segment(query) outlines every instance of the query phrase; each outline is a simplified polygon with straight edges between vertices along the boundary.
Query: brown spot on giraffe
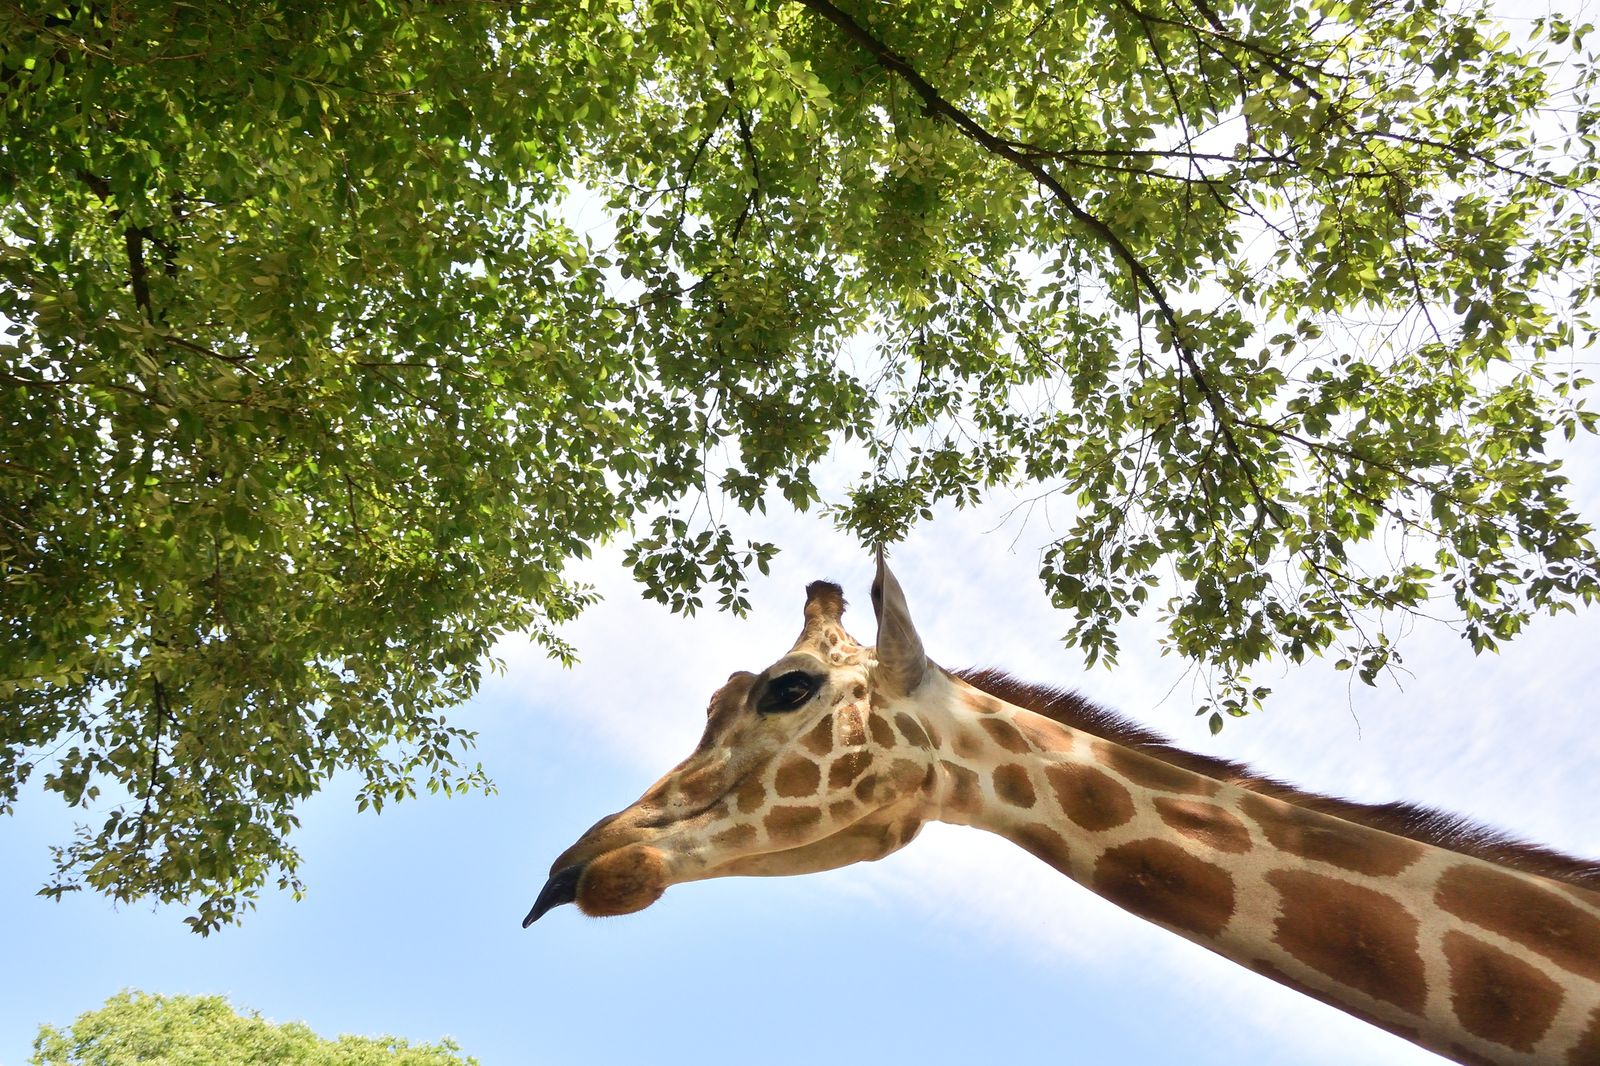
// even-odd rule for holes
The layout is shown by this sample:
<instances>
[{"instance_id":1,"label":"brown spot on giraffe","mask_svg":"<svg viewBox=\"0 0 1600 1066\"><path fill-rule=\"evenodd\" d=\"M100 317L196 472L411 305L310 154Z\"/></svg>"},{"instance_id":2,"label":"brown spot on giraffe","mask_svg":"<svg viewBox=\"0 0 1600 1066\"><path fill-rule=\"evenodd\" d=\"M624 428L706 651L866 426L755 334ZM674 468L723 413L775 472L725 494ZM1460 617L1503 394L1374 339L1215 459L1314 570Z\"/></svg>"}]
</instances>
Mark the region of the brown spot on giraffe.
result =
<instances>
[{"instance_id":1,"label":"brown spot on giraffe","mask_svg":"<svg viewBox=\"0 0 1600 1066\"><path fill-rule=\"evenodd\" d=\"M863 803L871 802L878 784L878 776L874 774L867 774L858 781L854 790L855 796Z\"/></svg>"},{"instance_id":2,"label":"brown spot on giraffe","mask_svg":"<svg viewBox=\"0 0 1600 1066\"><path fill-rule=\"evenodd\" d=\"M817 764L808 759L796 756L789 759L780 766L775 776L774 787L779 797L792 798L808 796L817 793L821 780L821 771Z\"/></svg>"},{"instance_id":3,"label":"brown spot on giraffe","mask_svg":"<svg viewBox=\"0 0 1600 1066\"><path fill-rule=\"evenodd\" d=\"M764 824L769 836L775 843L799 843L821 823L821 812L817 808L796 806L776 806L765 816Z\"/></svg>"},{"instance_id":4,"label":"brown spot on giraffe","mask_svg":"<svg viewBox=\"0 0 1600 1066\"><path fill-rule=\"evenodd\" d=\"M1005 803L1024 809L1033 807L1036 801L1036 794L1026 768L1016 764L1007 764L996 768L993 772L992 777L996 795Z\"/></svg>"},{"instance_id":5,"label":"brown spot on giraffe","mask_svg":"<svg viewBox=\"0 0 1600 1066\"><path fill-rule=\"evenodd\" d=\"M1473 924L1503 936L1577 974L1600 981L1600 919L1562 897L1513 874L1474 864L1464 864L1448 869L1439 879L1434 899L1440 907Z\"/></svg>"},{"instance_id":6,"label":"brown spot on giraffe","mask_svg":"<svg viewBox=\"0 0 1600 1066\"><path fill-rule=\"evenodd\" d=\"M806 750L816 756L826 756L831 752L833 745L833 734L834 724L832 714L823 718L802 737L800 744Z\"/></svg>"},{"instance_id":7,"label":"brown spot on giraffe","mask_svg":"<svg viewBox=\"0 0 1600 1066\"><path fill-rule=\"evenodd\" d=\"M858 682L853 687L851 691L851 699L858 701L867 696L867 687L863 684Z\"/></svg>"},{"instance_id":8,"label":"brown spot on giraffe","mask_svg":"<svg viewBox=\"0 0 1600 1066\"><path fill-rule=\"evenodd\" d=\"M746 823L733 826L718 833L711 838L714 846L732 849L742 848L755 842L756 832L754 825Z\"/></svg>"},{"instance_id":9,"label":"brown spot on giraffe","mask_svg":"<svg viewBox=\"0 0 1600 1066\"><path fill-rule=\"evenodd\" d=\"M1073 747L1073 739L1070 733L1063 727L1042 716L1029 714L1018 716L1014 724L1037 750L1060 753L1070 752Z\"/></svg>"},{"instance_id":10,"label":"brown spot on giraffe","mask_svg":"<svg viewBox=\"0 0 1600 1066\"><path fill-rule=\"evenodd\" d=\"M1127 789L1108 774L1087 765L1067 764L1046 767L1045 775L1063 812L1074 822L1085 829L1098 832L1124 824L1132 818L1134 810L1132 799Z\"/></svg>"},{"instance_id":11,"label":"brown spot on giraffe","mask_svg":"<svg viewBox=\"0 0 1600 1066\"><path fill-rule=\"evenodd\" d=\"M1398 901L1372 889L1308 871L1288 869L1268 872L1265 878L1280 895L1280 911L1274 927L1274 939L1288 954L1335 981L1419 1015L1426 1002L1426 985L1418 941L1419 920Z\"/></svg>"},{"instance_id":12,"label":"brown spot on giraffe","mask_svg":"<svg viewBox=\"0 0 1600 1066\"><path fill-rule=\"evenodd\" d=\"M963 759L976 759L982 756L985 750L985 745L978 735L971 730L958 727L953 730L952 743L956 757Z\"/></svg>"},{"instance_id":13,"label":"brown spot on giraffe","mask_svg":"<svg viewBox=\"0 0 1600 1066\"><path fill-rule=\"evenodd\" d=\"M1009 835L1016 843L1060 872L1069 873L1069 849L1065 840L1055 831L1042 825L1028 824L1012 831Z\"/></svg>"},{"instance_id":14,"label":"brown spot on giraffe","mask_svg":"<svg viewBox=\"0 0 1600 1066\"><path fill-rule=\"evenodd\" d=\"M1421 844L1369 827L1361 826L1332 815L1323 814L1247 792L1240 800L1240 809L1260 827L1272 845L1284 852L1371 876L1393 876L1420 859L1427 852Z\"/></svg>"},{"instance_id":15,"label":"brown spot on giraffe","mask_svg":"<svg viewBox=\"0 0 1600 1066\"><path fill-rule=\"evenodd\" d=\"M980 723L983 729L989 734L990 738L1007 751L1014 754L1030 753L1031 747L1018 729L1009 721L999 717L982 719Z\"/></svg>"},{"instance_id":16,"label":"brown spot on giraffe","mask_svg":"<svg viewBox=\"0 0 1600 1066\"><path fill-rule=\"evenodd\" d=\"M981 714L990 714L997 713L1003 705L995 698L986 693L976 690L972 690L962 693L963 702L972 710Z\"/></svg>"},{"instance_id":17,"label":"brown spot on giraffe","mask_svg":"<svg viewBox=\"0 0 1600 1066\"><path fill-rule=\"evenodd\" d=\"M1564 998L1560 985L1532 965L1492 945L1453 930L1446 933L1441 944L1449 967L1451 1004L1463 1027L1478 1037L1524 1052L1530 1052L1551 1026Z\"/></svg>"},{"instance_id":18,"label":"brown spot on giraffe","mask_svg":"<svg viewBox=\"0 0 1600 1066\"><path fill-rule=\"evenodd\" d=\"M977 775L972 770L946 760L940 761L949 779L948 804L951 810L962 815L971 816L978 813L982 805L982 798Z\"/></svg>"},{"instance_id":19,"label":"brown spot on giraffe","mask_svg":"<svg viewBox=\"0 0 1600 1066\"><path fill-rule=\"evenodd\" d=\"M1157 813L1166 824L1190 839L1219 851L1240 854L1249 851L1252 846L1248 831L1243 823L1224 808L1208 802L1160 796L1153 801Z\"/></svg>"},{"instance_id":20,"label":"brown spot on giraffe","mask_svg":"<svg viewBox=\"0 0 1600 1066\"><path fill-rule=\"evenodd\" d=\"M715 798L723 786L723 780L719 771L722 767L707 767L699 771L686 775L678 783L679 794L684 802L695 807L700 807Z\"/></svg>"},{"instance_id":21,"label":"brown spot on giraffe","mask_svg":"<svg viewBox=\"0 0 1600 1066\"><path fill-rule=\"evenodd\" d=\"M1466 1066L1502 1066L1501 1061L1481 1054L1458 1043L1450 1043L1447 1053L1450 1059Z\"/></svg>"},{"instance_id":22,"label":"brown spot on giraffe","mask_svg":"<svg viewBox=\"0 0 1600 1066\"><path fill-rule=\"evenodd\" d=\"M1132 749L1102 741L1096 743L1093 748L1096 758L1115 772L1136 785L1160 791L1208 796L1216 794L1218 783L1211 779Z\"/></svg>"},{"instance_id":23,"label":"brown spot on giraffe","mask_svg":"<svg viewBox=\"0 0 1600 1066\"><path fill-rule=\"evenodd\" d=\"M858 809L858 805L851 799L846 798L832 802L829 807L829 815L837 822L843 822L851 819Z\"/></svg>"},{"instance_id":24,"label":"brown spot on giraffe","mask_svg":"<svg viewBox=\"0 0 1600 1066\"><path fill-rule=\"evenodd\" d=\"M927 749L930 745L929 737L926 732L913 717L902 712L895 715L895 723L908 745L918 749Z\"/></svg>"},{"instance_id":25,"label":"brown spot on giraffe","mask_svg":"<svg viewBox=\"0 0 1600 1066\"><path fill-rule=\"evenodd\" d=\"M1092 886L1106 898L1136 914L1156 922L1205 937L1216 937L1225 927L1235 911L1233 877L1221 867L1195 857L1169 841L1151 839L1131 842L1107 850L1095 864Z\"/></svg>"},{"instance_id":26,"label":"brown spot on giraffe","mask_svg":"<svg viewBox=\"0 0 1600 1066\"><path fill-rule=\"evenodd\" d=\"M830 789L837 790L847 787L870 765L870 759L866 753L861 751L851 751L840 755L834 759L829 769L828 782Z\"/></svg>"},{"instance_id":27,"label":"brown spot on giraffe","mask_svg":"<svg viewBox=\"0 0 1600 1066\"><path fill-rule=\"evenodd\" d=\"M873 740L880 748L892 748L896 746L896 737L887 720L881 714L873 713L868 716L868 727Z\"/></svg>"},{"instance_id":28,"label":"brown spot on giraffe","mask_svg":"<svg viewBox=\"0 0 1600 1066\"><path fill-rule=\"evenodd\" d=\"M737 789L735 799L738 809L743 813L753 813L761 808L766 802L766 791L758 771L747 776Z\"/></svg>"},{"instance_id":29,"label":"brown spot on giraffe","mask_svg":"<svg viewBox=\"0 0 1600 1066\"><path fill-rule=\"evenodd\" d=\"M1600 1007L1591 1013L1587 1027L1577 1044L1569 1051L1567 1058L1567 1066L1592 1066L1596 1063L1600 1063Z\"/></svg>"},{"instance_id":30,"label":"brown spot on giraffe","mask_svg":"<svg viewBox=\"0 0 1600 1066\"><path fill-rule=\"evenodd\" d=\"M920 787L929 768L925 763L908 758L896 758L891 762L886 775L898 791L910 792Z\"/></svg>"}]
</instances>

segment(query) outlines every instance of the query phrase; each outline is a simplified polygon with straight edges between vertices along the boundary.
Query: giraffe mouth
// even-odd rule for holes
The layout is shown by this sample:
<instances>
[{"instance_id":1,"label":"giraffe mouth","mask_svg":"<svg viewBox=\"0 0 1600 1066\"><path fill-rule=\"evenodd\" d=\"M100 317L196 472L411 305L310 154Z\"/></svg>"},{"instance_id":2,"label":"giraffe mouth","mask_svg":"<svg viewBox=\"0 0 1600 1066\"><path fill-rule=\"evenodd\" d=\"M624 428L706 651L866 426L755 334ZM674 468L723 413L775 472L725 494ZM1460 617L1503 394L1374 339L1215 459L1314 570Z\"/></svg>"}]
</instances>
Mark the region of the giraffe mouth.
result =
<instances>
[{"instance_id":1,"label":"giraffe mouth","mask_svg":"<svg viewBox=\"0 0 1600 1066\"><path fill-rule=\"evenodd\" d=\"M521 926L525 929L553 908L576 901L579 883L585 868L585 863L563 868L550 876L523 922Z\"/></svg>"}]
</instances>

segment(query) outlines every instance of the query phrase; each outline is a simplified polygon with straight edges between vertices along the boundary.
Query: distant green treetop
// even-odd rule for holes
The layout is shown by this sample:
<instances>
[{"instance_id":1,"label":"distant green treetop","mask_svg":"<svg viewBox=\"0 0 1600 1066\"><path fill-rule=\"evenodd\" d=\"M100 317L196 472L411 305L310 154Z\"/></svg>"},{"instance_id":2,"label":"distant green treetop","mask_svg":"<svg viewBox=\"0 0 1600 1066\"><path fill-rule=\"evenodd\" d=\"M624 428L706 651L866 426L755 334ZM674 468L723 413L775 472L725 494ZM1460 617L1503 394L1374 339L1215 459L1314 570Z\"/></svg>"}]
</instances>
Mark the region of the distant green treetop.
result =
<instances>
[{"instance_id":1,"label":"distant green treetop","mask_svg":"<svg viewBox=\"0 0 1600 1066\"><path fill-rule=\"evenodd\" d=\"M475 1066L477 1059L463 1055L452 1041L416 1046L392 1037L370 1038L345 1035L328 1041L301 1023L273 1024L254 1012L241 1016L220 996L165 996L125 991L110 998L102 1008L82 1014L64 1031L44 1024L35 1040L31 1066L262 1066Z\"/></svg>"}]
</instances>

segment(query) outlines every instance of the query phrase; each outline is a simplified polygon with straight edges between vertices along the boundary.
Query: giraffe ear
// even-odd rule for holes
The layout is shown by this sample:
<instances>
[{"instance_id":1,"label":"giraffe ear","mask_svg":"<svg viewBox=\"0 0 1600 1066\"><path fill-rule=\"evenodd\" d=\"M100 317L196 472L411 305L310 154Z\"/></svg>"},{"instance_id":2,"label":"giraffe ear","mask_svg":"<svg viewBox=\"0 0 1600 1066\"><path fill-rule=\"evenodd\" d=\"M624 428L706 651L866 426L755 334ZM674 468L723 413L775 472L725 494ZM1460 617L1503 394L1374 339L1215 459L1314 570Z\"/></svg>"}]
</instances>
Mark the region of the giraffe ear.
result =
<instances>
[{"instance_id":1,"label":"giraffe ear","mask_svg":"<svg viewBox=\"0 0 1600 1066\"><path fill-rule=\"evenodd\" d=\"M927 670L927 658L913 624L903 591L885 562L881 548L877 557L877 573L872 588L872 600L878 623L876 654L878 663L877 678L889 696L905 696L913 692L921 682Z\"/></svg>"}]
</instances>

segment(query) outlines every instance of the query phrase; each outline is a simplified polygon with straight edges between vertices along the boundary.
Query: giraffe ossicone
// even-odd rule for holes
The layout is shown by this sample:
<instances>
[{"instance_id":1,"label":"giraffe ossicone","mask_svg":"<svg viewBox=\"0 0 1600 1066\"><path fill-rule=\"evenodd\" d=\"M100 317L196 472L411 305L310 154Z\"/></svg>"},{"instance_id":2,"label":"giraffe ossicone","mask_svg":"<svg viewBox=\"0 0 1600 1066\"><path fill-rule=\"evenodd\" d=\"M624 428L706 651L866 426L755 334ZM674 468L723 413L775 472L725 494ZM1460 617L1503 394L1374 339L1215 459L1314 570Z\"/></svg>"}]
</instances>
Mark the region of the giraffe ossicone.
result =
<instances>
[{"instance_id":1,"label":"giraffe ossicone","mask_svg":"<svg viewBox=\"0 0 1600 1066\"><path fill-rule=\"evenodd\" d=\"M976 826L1006 837L1100 896L1264 975L1460 1062L1600 1066L1600 865L1513 841L1427 809L1401 804L1371 806L1305 793L1227 761L1184 752L1069 693L1033 688L994 673L951 673L927 659L900 586L880 556L872 593L878 639L864 647L843 629L843 590L828 581L808 585L802 633L790 650L760 673L737 672L711 697L704 735L692 754L625 809L600 821L559 857L524 926L566 902L593 916L629 914L653 904L671 885L721 876L804 874L879 859L908 843L929 820Z\"/></svg>"}]
</instances>

